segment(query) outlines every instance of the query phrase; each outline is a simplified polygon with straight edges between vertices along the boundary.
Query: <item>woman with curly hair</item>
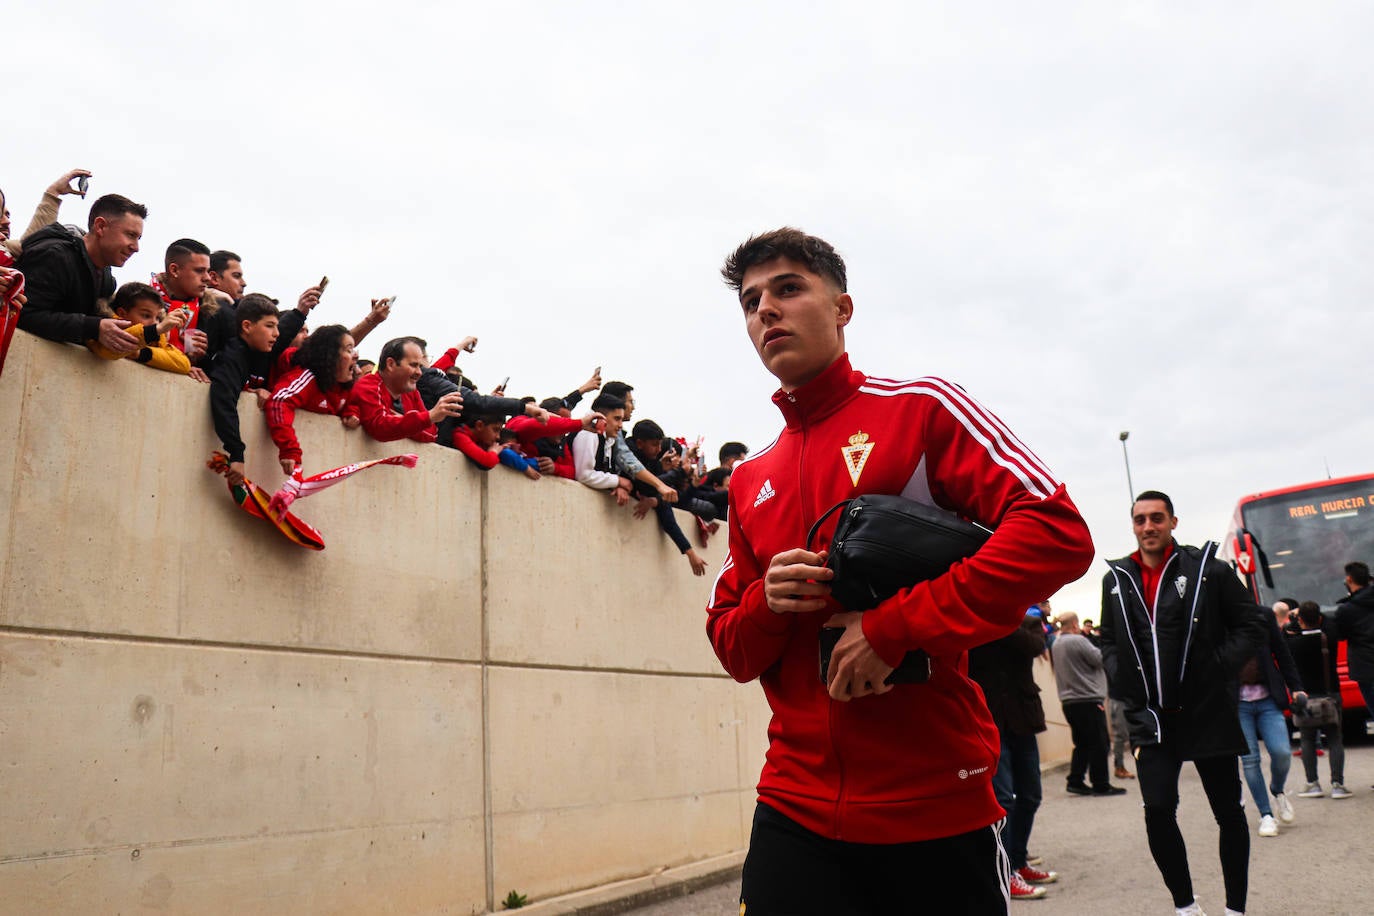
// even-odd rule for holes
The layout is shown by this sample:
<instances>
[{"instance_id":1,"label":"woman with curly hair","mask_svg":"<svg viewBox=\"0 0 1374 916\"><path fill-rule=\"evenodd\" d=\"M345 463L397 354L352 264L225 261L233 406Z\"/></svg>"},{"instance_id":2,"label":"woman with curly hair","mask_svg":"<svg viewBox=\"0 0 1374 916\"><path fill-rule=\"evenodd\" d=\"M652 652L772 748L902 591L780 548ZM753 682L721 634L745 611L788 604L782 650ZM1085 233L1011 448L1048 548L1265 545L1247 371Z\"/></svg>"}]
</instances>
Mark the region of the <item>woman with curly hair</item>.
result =
<instances>
[{"instance_id":1,"label":"woman with curly hair","mask_svg":"<svg viewBox=\"0 0 1374 916\"><path fill-rule=\"evenodd\" d=\"M273 441L278 445L280 462L284 472L289 476L301 462L302 451L294 429L295 411L299 409L339 416L347 429L357 428L359 421L357 414L347 409L347 396L353 381L357 358L353 335L342 325L326 325L315 330L300 347L285 354L290 367L279 379L265 408L266 417Z\"/></svg>"}]
</instances>

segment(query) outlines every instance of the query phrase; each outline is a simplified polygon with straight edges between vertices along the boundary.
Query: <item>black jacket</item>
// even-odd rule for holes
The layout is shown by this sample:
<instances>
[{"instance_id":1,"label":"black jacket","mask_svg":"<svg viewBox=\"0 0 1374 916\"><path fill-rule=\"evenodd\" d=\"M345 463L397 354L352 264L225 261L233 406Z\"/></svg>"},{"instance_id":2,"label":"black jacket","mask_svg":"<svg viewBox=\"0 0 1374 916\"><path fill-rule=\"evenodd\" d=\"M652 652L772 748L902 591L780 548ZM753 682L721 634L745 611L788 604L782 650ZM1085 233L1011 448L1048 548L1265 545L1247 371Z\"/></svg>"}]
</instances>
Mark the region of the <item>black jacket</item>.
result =
<instances>
[{"instance_id":1,"label":"black jacket","mask_svg":"<svg viewBox=\"0 0 1374 916\"><path fill-rule=\"evenodd\" d=\"M98 309L98 302L113 295L116 285L110 268L97 269L87 254L83 238L61 224L52 223L25 239L22 253L15 266L25 275L27 304L19 315L18 327L49 340L79 343L98 338L101 316Z\"/></svg>"},{"instance_id":2,"label":"black jacket","mask_svg":"<svg viewBox=\"0 0 1374 916\"><path fill-rule=\"evenodd\" d=\"M215 357L207 373L211 379L209 397L212 421L231 463L243 461L245 447L240 435L238 401L245 387L270 388L269 381L275 363L304 325L306 317L295 308L279 313L279 338L270 353L250 351L240 336L233 337Z\"/></svg>"},{"instance_id":3,"label":"black jacket","mask_svg":"<svg viewBox=\"0 0 1374 916\"><path fill-rule=\"evenodd\" d=\"M1101 614L1102 654L1111 698L1123 701L1133 746L1166 744L1182 759L1244 754L1249 750L1238 721L1236 676L1241 664L1265 643L1264 616L1270 612L1256 605L1232 570L1214 557L1210 541L1201 548L1177 545L1164 567L1154 619L1148 614L1138 563L1129 557L1109 562L1110 569L1103 582Z\"/></svg>"},{"instance_id":4,"label":"black jacket","mask_svg":"<svg viewBox=\"0 0 1374 916\"><path fill-rule=\"evenodd\" d=\"M998 728L1019 735L1032 735L1047 730L1039 688L1034 679L1033 666L1035 658L1045 651L1045 634L1039 618L1032 618L1011 634L969 651L969 675L982 689L988 708Z\"/></svg>"},{"instance_id":5,"label":"black jacket","mask_svg":"<svg viewBox=\"0 0 1374 916\"><path fill-rule=\"evenodd\" d=\"M1340 601L1335 614L1337 631L1340 637L1347 641L1347 660L1350 679L1357 682L1366 682L1374 680L1374 583L1356 591Z\"/></svg>"},{"instance_id":6,"label":"black jacket","mask_svg":"<svg viewBox=\"0 0 1374 916\"><path fill-rule=\"evenodd\" d=\"M1289 645L1272 614L1266 614L1267 638L1254 656L1263 684L1268 690L1270 698L1283 710L1290 709L1289 692L1304 691L1304 682L1289 650Z\"/></svg>"},{"instance_id":7,"label":"black jacket","mask_svg":"<svg viewBox=\"0 0 1374 916\"><path fill-rule=\"evenodd\" d=\"M1337 651L1339 638L1335 622L1329 618L1323 617L1318 628L1289 631L1286 638L1293 660L1308 694L1312 696L1323 695L1340 697L1340 688L1337 667ZM1326 669L1323 673L1322 637L1324 633L1327 644Z\"/></svg>"},{"instance_id":8,"label":"black jacket","mask_svg":"<svg viewBox=\"0 0 1374 916\"><path fill-rule=\"evenodd\" d=\"M416 387L426 408L431 409L445 395L455 391L460 391L463 399L462 412L459 417L447 417L437 425L437 443L453 448L453 433L456 427L468 417L486 414L500 413L507 417L524 414L525 403L519 399L485 395L471 389L461 387L448 378L443 372L432 367L425 367Z\"/></svg>"}]
</instances>

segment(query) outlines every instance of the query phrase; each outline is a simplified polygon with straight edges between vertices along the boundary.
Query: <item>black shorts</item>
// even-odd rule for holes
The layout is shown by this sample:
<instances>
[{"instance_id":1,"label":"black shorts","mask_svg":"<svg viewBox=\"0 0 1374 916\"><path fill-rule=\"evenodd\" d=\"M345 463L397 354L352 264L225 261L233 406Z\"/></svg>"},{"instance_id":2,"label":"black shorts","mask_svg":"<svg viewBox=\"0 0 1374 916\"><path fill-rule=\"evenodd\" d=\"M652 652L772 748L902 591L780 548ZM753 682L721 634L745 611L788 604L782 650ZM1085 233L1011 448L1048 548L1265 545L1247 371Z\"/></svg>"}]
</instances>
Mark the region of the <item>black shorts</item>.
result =
<instances>
[{"instance_id":1,"label":"black shorts","mask_svg":"<svg viewBox=\"0 0 1374 916\"><path fill-rule=\"evenodd\" d=\"M815 834L761 802L756 808L749 849L743 870L740 916L916 916L1005 916L1009 906L1010 863L1001 843L1000 823L952 837L898 844L869 844L835 841Z\"/></svg>"}]
</instances>

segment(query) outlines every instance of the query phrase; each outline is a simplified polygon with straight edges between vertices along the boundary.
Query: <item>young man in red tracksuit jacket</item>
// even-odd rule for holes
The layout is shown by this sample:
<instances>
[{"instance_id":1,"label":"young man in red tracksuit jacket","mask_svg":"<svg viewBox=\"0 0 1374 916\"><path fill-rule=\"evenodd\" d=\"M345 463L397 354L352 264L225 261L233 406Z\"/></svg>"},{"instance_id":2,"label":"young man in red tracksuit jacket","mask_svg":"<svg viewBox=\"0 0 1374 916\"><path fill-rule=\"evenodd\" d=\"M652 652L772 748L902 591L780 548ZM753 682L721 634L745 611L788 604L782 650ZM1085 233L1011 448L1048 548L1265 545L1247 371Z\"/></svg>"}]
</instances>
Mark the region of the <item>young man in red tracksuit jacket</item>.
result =
<instances>
[{"instance_id":1,"label":"young man in red tracksuit jacket","mask_svg":"<svg viewBox=\"0 0 1374 916\"><path fill-rule=\"evenodd\" d=\"M730 490L729 549L708 607L707 631L724 668L740 682L759 679L774 715L742 887L742 914L1006 913L1010 868L998 836L1003 816L990 782L1000 753L998 735L980 691L966 676L966 651L1014 631L1028 606L1085 573L1094 555L1089 532L1062 485L1000 421L957 386L934 378L898 381L867 376L850 368L843 335L853 313L842 260L828 243L794 229L781 229L749 240L728 259L722 273L739 295L749 336L764 365L782 384L773 398L787 422L777 441L735 466ZM977 554L936 579L906 589L866 613L845 613L830 597L824 544L805 550L807 528L834 503L863 493L897 494L959 514L996 531ZM933 669L928 683L891 686L883 683L908 650L927 651ZM818 675L818 632L827 623L845 628L832 656L828 685Z\"/></svg>"}]
</instances>

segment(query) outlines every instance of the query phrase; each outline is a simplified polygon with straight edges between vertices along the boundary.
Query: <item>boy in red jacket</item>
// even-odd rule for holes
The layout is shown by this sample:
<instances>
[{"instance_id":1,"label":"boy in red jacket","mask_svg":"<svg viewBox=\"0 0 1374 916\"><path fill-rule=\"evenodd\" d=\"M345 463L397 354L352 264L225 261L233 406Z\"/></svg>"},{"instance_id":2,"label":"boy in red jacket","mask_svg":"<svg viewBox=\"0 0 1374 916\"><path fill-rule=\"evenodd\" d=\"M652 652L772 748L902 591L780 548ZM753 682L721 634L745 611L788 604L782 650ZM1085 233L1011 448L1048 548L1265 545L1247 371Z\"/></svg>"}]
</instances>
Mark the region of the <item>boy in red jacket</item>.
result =
<instances>
[{"instance_id":1,"label":"boy in red jacket","mask_svg":"<svg viewBox=\"0 0 1374 916\"><path fill-rule=\"evenodd\" d=\"M843 261L829 243L790 228L750 239L729 257L721 274L738 293L747 332L765 367L782 385L773 398L787 425L776 441L735 466L729 496L729 549L708 607L707 631L724 668L741 683L759 678L774 715L742 887L742 914L1006 913L1010 875L999 834L1003 812L990 785L999 750L998 735L980 691L966 676L968 649L1013 632L1030 604L1084 574L1094 555L1088 530L1060 482L997 418L955 385L933 378L906 381L872 378L849 367L844 333L854 314ZM846 613L831 598L825 548L804 549L808 527L836 502L864 493L895 494L945 509L995 530L982 549L938 578L911 586L866 613ZM923 649L932 659L927 683L890 685L884 682L908 650ZM828 684L818 678L818 635L825 624L845 629L831 657ZM827 545L832 522L820 534Z\"/></svg>"}]
</instances>

